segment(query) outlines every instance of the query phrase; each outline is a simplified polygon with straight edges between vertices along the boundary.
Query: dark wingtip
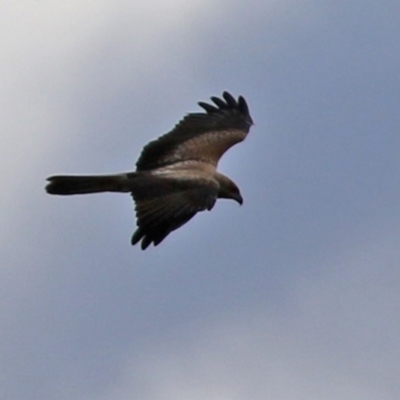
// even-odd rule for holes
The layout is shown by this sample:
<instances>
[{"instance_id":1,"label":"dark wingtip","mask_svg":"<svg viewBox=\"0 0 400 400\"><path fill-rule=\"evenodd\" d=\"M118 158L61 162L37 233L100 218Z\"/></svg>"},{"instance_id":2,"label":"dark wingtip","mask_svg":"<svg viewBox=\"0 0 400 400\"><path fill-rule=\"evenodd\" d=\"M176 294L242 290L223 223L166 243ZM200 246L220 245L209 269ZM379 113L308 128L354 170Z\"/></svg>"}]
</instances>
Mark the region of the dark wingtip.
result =
<instances>
[{"instance_id":1,"label":"dark wingtip","mask_svg":"<svg viewBox=\"0 0 400 400\"><path fill-rule=\"evenodd\" d=\"M229 106L232 108L237 108L237 101L235 99L229 92L225 91L223 93L223 97L228 105Z\"/></svg>"},{"instance_id":2,"label":"dark wingtip","mask_svg":"<svg viewBox=\"0 0 400 400\"><path fill-rule=\"evenodd\" d=\"M249 109L246 101L243 96L239 96L238 101L238 106L239 108L244 114L249 115Z\"/></svg>"},{"instance_id":3,"label":"dark wingtip","mask_svg":"<svg viewBox=\"0 0 400 400\"><path fill-rule=\"evenodd\" d=\"M132 236L131 241L131 245L135 245L142 239L143 235L143 234L140 228L138 228L134 233Z\"/></svg>"},{"instance_id":4,"label":"dark wingtip","mask_svg":"<svg viewBox=\"0 0 400 400\"><path fill-rule=\"evenodd\" d=\"M227 103L220 98L213 96L212 95L211 100L219 107L217 108L224 110L222 109L227 109L229 107Z\"/></svg>"},{"instance_id":5,"label":"dark wingtip","mask_svg":"<svg viewBox=\"0 0 400 400\"><path fill-rule=\"evenodd\" d=\"M140 246L142 250L144 250L152 243L152 239L149 239L149 237L145 235L141 228L138 228L134 233L132 236L131 241L131 245L133 246L137 244L141 241Z\"/></svg>"},{"instance_id":6,"label":"dark wingtip","mask_svg":"<svg viewBox=\"0 0 400 400\"><path fill-rule=\"evenodd\" d=\"M217 112L219 109L216 107L207 103L203 102L198 102L198 105L203 108L206 112L210 113Z\"/></svg>"},{"instance_id":7,"label":"dark wingtip","mask_svg":"<svg viewBox=\"0 0 400 400\"><path fill-rule=\"evenodd\" d=\"M243 96L239 96L237 100L227 91L224 91L221 98L214 96L210 97L212 101L215 105L204 102L198 102L198 105L204 109L208 113L214 113L230 109L235 109L240 111L246 118L250 120L250 123L253 123L250 116L249 109L246 101Z\"/></svg>"},{"instance_id":8,"label":"dark wingtip","mask_svg":"<svg viewBox=\"0 0 400 400\"><path fill-rule=\"evenodd\" d=\"M148 247L152 242L153 241L147 238L148 237L144 237L141 243L141 248L142 250L146 250Z\"/></svg>"}]
</instances>

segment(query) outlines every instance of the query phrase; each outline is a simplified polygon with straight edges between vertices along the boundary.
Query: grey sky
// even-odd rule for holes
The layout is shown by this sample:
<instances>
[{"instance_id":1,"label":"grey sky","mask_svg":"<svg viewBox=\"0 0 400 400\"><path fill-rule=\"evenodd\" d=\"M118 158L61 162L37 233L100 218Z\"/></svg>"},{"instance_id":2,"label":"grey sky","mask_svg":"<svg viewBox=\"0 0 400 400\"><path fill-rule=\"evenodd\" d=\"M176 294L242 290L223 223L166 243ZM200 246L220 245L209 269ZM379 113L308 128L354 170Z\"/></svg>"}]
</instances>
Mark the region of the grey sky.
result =
<instances>
[{"instance_id":1,"label":"grey sky","mask_svg":"<svg viewBox=\"0 0 400 400\"><path fill-rule=\"evenodd\" d=\"M5 0L2 4L0 83L1 181L0 306L0 398L7 400L211 399L348 400L398 399L400 391L400 288L399 125L400 5L394 1L190 1L110 1L53 3L47 0L24 5ZM246 97L255 123L246 141L229 151L219 168L239 184L245 201L242 207L231 201L220 201L211 213L202 213L159 245L144 252L129 245L135 222L130 196L108 194L66 198L45 195L45 177L58 173L100 173L132 170L142 146L171 128L185 113L198 110L196 103L225 91Z\"/></svg>"}]
</instances>

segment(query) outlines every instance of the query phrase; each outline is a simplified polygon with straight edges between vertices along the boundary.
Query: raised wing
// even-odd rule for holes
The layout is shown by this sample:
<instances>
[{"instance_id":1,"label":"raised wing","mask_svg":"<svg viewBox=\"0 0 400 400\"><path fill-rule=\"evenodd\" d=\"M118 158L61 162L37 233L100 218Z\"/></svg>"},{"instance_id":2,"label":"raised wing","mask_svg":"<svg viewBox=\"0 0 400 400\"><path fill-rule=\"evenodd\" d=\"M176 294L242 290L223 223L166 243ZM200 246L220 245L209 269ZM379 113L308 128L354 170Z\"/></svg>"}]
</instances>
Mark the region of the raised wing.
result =
<instances>
[{"instance_id":1,"label":"raised wing","mask_svg":"<svg viewBox=\"0 0 400 400\"><path fill-rule=\"evenodd\" d=\"M183 225L191 219L198 211L211 210L217 199L219 185L215 182L211 180L187 180L159 179L155 178L154 183L150 177L147 181L148 187L148 191L144 186L142 191L139 187L132 194L136 203L137 229L132 237L131 243L134 245L141 241L141 248L144 250L152 243L156 246L170 233Z\"/></svg>"},{"instance_id":2,"label":"raised wing","mask_svg":"<svg viewBox=\"0 0 400 400\"><path fill-rule=\"evenodd\" d=\"M187 160L203 161L216 166L222 155L235 144L245 139L250 128L253 123L245 100L241 95L237 100L227 92L223 92L223 98L210 97L215 105L201 102L197 103L207 112L203 113L190 113L179 122L170 132L151 142L145 146L136 165L138 171L153 169Z\"/></svg>"}]
</instances>

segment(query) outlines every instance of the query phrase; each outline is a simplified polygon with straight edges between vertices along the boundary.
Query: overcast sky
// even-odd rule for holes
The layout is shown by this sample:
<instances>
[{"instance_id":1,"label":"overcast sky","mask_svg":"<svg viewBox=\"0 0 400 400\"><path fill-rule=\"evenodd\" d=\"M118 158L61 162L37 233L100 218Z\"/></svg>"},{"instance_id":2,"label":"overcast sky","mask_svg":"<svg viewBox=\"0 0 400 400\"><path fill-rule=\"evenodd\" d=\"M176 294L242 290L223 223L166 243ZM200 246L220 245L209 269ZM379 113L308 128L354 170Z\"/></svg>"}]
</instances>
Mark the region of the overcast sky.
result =
<instances>
[{"instance_id":1,"label":"overcast sky","mask_svg":"<svg viewBox=\"0 0 400 400\"><path fill-rule=\"evenodd\" d=\"M400 2L392 0L336 1L298 0L199 0L27 1L3 0L0 6L0 135L0 193L0 398L6 400L182 400L354 400L399 399L400 390L400 134L400 23ZM62 173L109 173L132 170L143 145L169 130L187 112L200 111L196 103L225 91L246 97L255 124L245 142L230 150L219 167L241 187L244 206L221 199L211 213L203 212L156 247L143 251L129 244L135 225L132 200L128 195L108 194L62 198L44 193L45 177Z\"/></svg>"}]
</instances>

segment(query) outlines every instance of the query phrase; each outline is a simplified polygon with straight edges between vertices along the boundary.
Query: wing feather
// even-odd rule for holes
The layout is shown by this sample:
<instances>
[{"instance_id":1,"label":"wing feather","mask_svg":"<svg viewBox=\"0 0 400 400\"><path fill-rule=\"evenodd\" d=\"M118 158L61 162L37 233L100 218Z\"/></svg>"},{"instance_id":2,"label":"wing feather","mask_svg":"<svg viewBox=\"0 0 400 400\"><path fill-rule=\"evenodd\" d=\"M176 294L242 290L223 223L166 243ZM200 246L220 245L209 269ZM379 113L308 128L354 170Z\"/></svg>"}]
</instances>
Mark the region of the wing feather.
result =
<instances>
[{"instance_id":1,"label":"wing feather","mask_svg":"<svg viewBox=\"0 0 400 400\"><path fill-rule=\"evenodd\" d=\"M159 244L169 233L183 225L191 219L197 212L212 209L217 199L218 191L218 183L214 181L188 180L186 182L181 180L178 184L171 179L169 184L166 178L163 187L164 191L158 191L157 196L143 196L143 190L138 194L133 191L132 194L136 204L137 229L133 235L131 241L133 245L141 241L142 250L146 248L152 243L155 245ZM156 179L155 181L156 185L160 179ZM151 178L148 183L151 185Z\"/></svg>"},{"instance_id":2,"label":"wing feather","mask_svg":"<svg viewBox=\"0 0 400 400\"><path fill-rule=\"evenodd\" d=\"M194 160L203 161L216 166L221 156L233 145L245 139L250 128L253 123L245 100L241 95L237 100L227 92L223 92L223 99L215 97L210 98L215 105L202 102L197 103L207 112L203 113L191 113L186 116L169 132L145 146L136 165L138 171L149 170L187 160Z\"/></svg>"},{"instance_id":3,"label":"wing feather","mask_svg":"<svg viewBox=\"0 0 400 400\"><path fill-rule=\"evenodd\" d=\"M207 113L211 113L216 112L218 111L218 107L216 107L210 104L203 102L199 102L198 105L204 109Z\"/></svg>"},{"instance_id":4,"label":"wing feather","mask_svg":"<svg viewBox=\"0 0 400 400\"><path fill-rule=\"evenodd\" d=\"M217 97L213 96L211 99L221 110L225 110L225 109L229 108L229 105L223 100ZM203 105L207 103L201 103L201 105L204 109ZM200 106L200 103L199 104Z\"/></svg>"}]
</instances>

